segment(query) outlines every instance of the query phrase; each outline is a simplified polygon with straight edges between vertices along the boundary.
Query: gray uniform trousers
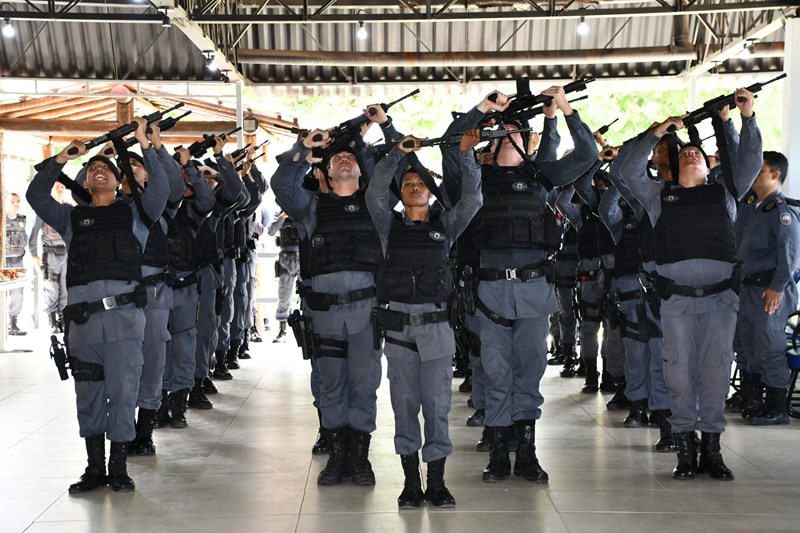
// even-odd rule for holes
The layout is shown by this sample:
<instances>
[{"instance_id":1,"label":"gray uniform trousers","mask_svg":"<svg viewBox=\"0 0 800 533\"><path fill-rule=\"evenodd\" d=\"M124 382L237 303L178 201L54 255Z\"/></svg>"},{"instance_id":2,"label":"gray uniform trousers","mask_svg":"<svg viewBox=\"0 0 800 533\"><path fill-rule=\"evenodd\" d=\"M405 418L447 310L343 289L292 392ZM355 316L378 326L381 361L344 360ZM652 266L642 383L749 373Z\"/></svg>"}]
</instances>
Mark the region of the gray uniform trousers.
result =
<instances>
[{"instance_id":1,"label":"gray uniform trousers","mask_svg":"<svg viewBox=\"0 0 800 533\"><path fill-rule=\"evenodd\" d=\"M174 304L169 316L169 330L171 334L171 341L167 343L167 362L164 377L164 390L174 392L185 389L190 389L194 386L196 342L197 334L196 328L199 300L196 283L185 287L173 290ZM188 276L189 272L179 273L179 277Z\"/></svg>"},{"instance_id":2,"label":"gray uniform trousers","mask_svg":"<svg viewBox=\"0 0 800 533\"><path fill-rule=\"evenodd\" d=\"M476 315L465 314L465 328L469 336L476 339L475 345L470 356L470 361L472 373L471 378L472 391L471 394L474 405L476 409L485 409L486 405L486 375L484 369L481 355L480 336L480 321Z\"/></svg>"},{"instance_id":3,"label":"gray uniform trousers","mask_svg":"<svg viewBox=\"0 0 800 533\"><path fill-rule=\"evenodd\" d=\"M296 279L299 273L299 252L288 252L280 251L277 262L282 268L278 280L278 302L276 310L276 320L281 321L286 321L290 313L293 293L294 293Z\"/></svg>"},{"instance_id":4,"label":"gray uniform trousers","mask_svg":"<svg viewBox=\"0 0 800 533\"><path fill-rule=\"evenodd\" d=\"M603 322L604 329L601 350L605 370L614 378L620 378L625 376L625 363L626 353L619 326L615 328L611 327L609 319L607 317ZM609 291L612 295L616 290L618 282L616 278L613 278L610 284ZM608 272L604 272L605 276L609 275Z\"/></svg>"},{"instance_id":5,"label":"gray uniform trousers","mask_svg":"<svg viewBox=\"0 0 800 533\"><path fill-rule=\"evenodd\" d=\"M761 294L765 288L746 284L739 293L740 305L737 328L740 351L736 359L749 372L761 375L764 382L768 387L788 389L790 385L790 375L787 365L785 353L787 341L784 331L789 314L794 311L788 303L785 295L774 315L769 315L763 310L764 304Z\"/></svg>"},{"instance_id":6,"label":"gray uniform trousers","mask_svg":"<svg viewBox=\"0 0 800 533\"><path fill-rule=\"evenodd\" d=\"M254 311L256 304L256 287L258 280L257 275L258 253L254 250L248 250L249 259L248 265L247 303L244 318L244 327L247 331L255 325L255 315Z\"/></svg>"},{"instance_id":7,"label":"gray uniform trousers","mask_svg":"<svg viewBox=\"0 0 800 533\"><path fill-rule=\"evenodd\" d=\"M599 306L599 302L603 293L602 280L598 279L578 282L577 294L581 305L581 320L579 326L580 350L581 358L588 359L597 359L599 351L599 344L598 335L601 322Z\"/></svg>"},{"instance_id":8,"label":"gray uniform trousers","mask_svg":"<svg viewBox=\"0 0 800 533\"><path fill-rule=\"evenodd\" d=\"M249 301L248 288L250 280L249 271L249 263L244 261L236 260L236 280L233 293L233 315L230 327L230 342L241 345L244 338L246 314L249 307Z\"/></svg>"},{"instance_id":9,"label":"gray uniform trousers","mask_svg":"<svg viewBox=\"0 0 800 533\"><path fill-rule=\"evenodd\" d=\"M554 338L560 335L559 321L558 316L559 312L549 315L548 328L548 335Z\"/></svg>"},{"instance_id":10,"label":"gray uniform trousers","mask_svg":"<svg viewBox=\"0 0 800 533\"><path fill-rule=\"evenodd\" d=\"M67 304L66 270L67 254L44 253L42 256L43 266L46 265L47 275L43 282L43 302L45 309L48 313L60 313Z\"/></svg>"},{"instance_id":11,"label":"gray uniform trousers","mask_svg":"<svg viewBox=\"0 0 800 533\"><path fill-rule=\"evenodd\" d=\"M484 425L491 427L507 427L512 425L514 421L537 419L541 416L540 407L545 401L538 387L547 366L547 350L546 339L548 324L548 315L532 318L516 318L512 327L505 327L496 323L479 314L481 338L481 356L486 376L486 411Z\"/></svg>"},{"instance_id":12,"label":"gray uniform trousers","mask_svg":"<svg viewBox=\"0 0 800 533\"><path fill-rule=\"evenodd\" d=\"M222 277L221 281L222 285L222 295L221 312L219 316L219 322L217 330L218 334L218 338L215 344L215 350L220 351L226 351L230 348L231 335L231 331L234 309L234 291L236 284L237 271L235 260L229 257L224 257L223 262Z\"/></svg>"},{"instance_id":13,"label":"gray uniform trousers","mask_svg":"<svg viewBox=\"0 0 800 533\"><path fill-rule=\"evenodd\" d=\"M576 287L574 282L571 286L567 286L566 282L559 278L570 278L574 280L578 264L578 261L566 260L561 260L556 257L556 277L555 290L559 308L558 314L559 333L561 338L560 345L570 345L574 346L576 342L576 333L578 324L573 304Z\"/></svg>"},{"instance_id":14,"label":"gray uniform trousers","mask_svg":"<svg viewBox=\"0 0 800 533\"><path fill-rule=\"evenodd\" d=\"M18 288L7 290L7 297L8 315L12 317L17 317L21 312L23 304L24 287L20 287ZM23 267L23 256L17 256L15 257L6 257L5 266L8 268L19 268Z\"/></svg>"},{"instance_id":15,"label":"gray uniform trousers","mask_svg":"<svg viewBox=\"0 0 800 533\"><path fill-rule=\"evenodd\" d=\"M217 344L216 338L218 325L215 311L216 291L220 284L220 277L212 265L208 265L198 270L198 309L196 327L195 368L195 378L207 378L209 373L210 358Z\"/></svg>"},{"instance_id":16,"label":"gray uniform trousers","mask_svg":"<svg viewBox=\"0 0 800 533\"><path fill-rule=\"evenodd\" d=\"M710 433L722 433L725 427L724 402L729 389L730 370L733 359L732 341L736 322L736 306L706 312L669 314L668 306L672 303L667 300L662 303L662 324L664 339L664 376L669 392L672 415L669 419L675 433L697 430Z\"/></svg>"},{"instance_id":17,"label":"gray uniform trousers","mask_svg":"<svg viewBox=\"0 0 800 533\"><path fill-rule=\"evenodd\" d=\"M455 340L452 328L448 322L420 325L405 325L402 332L387 331L384 349L387 359L387 375L390 385L390 393L395 421L395 452L402 455L415 454L421 447L423 462L431 462L452 454L448 417L452 401L452 358L455 351ZM444 306L431 303L409 304L391 301L388 306L391 310L406 313L422 313L440 311ZM417 351L388 342L390 338L417 345ZM420 406L423 414L424 424L424 446L421 438L419 418Z\"/></svg>"},{"instance_id":18,"label":"gray uniform trousers","mask_svg":"<svg viewBox=\"0 0 800 533\"><path fill-rule=\"evenodd\" d=\"M171 337L167 327L170 312L173 302L172 289L162 281L146 287L148 295L148 304L144 309L146 322L144 339L142 344L143 362L137 406L144 409L156 410L160 407L163 387L162 382L165 369L167 343Z\"/></svg>"},{"instance_id":19,"label":"gray uniform trousers","mask_svg":"<svg viewBox=\"0 0 800 533\"><path fill-rule=\"evenodd\" d=\"M625 397L632 401L647 400L650 410L669 409L669 396L664 379L663 346L663 337L652 337L646 342L641 342L631 337L623 336L625 352L625 370L626 382ZM655 318L649 305L640 298L636 298L620 302L620 310L626 321L638 323L637 306L644 305L647 321L660 325L660 320ZM619 288L622 293L641 289L637 275L627 275L619 278Z\"/></svg>"},{"instance_id":20,"label":"gray uniform trousers","mask_svg":"<svg viewBox=\"0 0 800 533\"><path fill-rule=\"evenodd\" d=\"M131 442L136 435L134 422L136 402L138 394L143 362L141 341L136 339L126 339L117 341L86 345L70 349L70 354L83 362L103 365L104 381L83 381L75 382L77 412L81 438L105 434L111 442Z\"/></svg>"}]
</instances>

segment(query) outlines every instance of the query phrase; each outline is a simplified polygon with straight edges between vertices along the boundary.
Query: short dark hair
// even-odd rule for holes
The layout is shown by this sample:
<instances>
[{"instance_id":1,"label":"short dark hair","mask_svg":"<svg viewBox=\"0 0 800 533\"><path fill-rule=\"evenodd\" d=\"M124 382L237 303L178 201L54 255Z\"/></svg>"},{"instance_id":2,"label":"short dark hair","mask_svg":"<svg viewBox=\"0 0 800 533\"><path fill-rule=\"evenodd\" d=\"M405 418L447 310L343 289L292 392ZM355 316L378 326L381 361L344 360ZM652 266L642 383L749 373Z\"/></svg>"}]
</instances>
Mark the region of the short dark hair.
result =
<instances>
[{"instance_id":1,"label":"short dark hair","mask_svg":"<svg viewBox=\"0 0 800 533\"><path fill-rule=\"evenodd\" d=\"M788 171L788 160L782 153L775 151L763 151L763 157L764 161L772 172L776 171L780 173L779 179L781 184L784 184Z\"/></svg>"}]
</instances>

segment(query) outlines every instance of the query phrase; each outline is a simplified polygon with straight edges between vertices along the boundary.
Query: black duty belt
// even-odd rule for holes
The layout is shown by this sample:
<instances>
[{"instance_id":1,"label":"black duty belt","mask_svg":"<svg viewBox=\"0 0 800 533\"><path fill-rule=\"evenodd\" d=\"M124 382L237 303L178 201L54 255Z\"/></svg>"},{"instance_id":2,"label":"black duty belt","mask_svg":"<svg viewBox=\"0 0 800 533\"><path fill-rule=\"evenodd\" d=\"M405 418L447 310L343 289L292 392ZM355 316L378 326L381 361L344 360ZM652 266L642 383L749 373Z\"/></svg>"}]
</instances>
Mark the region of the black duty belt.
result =
<instances>
[{"instance_id":1,"label":"black duty belt","mask_svg":"<svg viewBox=\"0 0 800 533\"><path fill-rule=\"evenodd\" d=\"M136 304L136 308L144 308L147 304L147 297L146 290L144 285L137 285L133 291L114 296L109 296L93 302L86 302L71 304L65 307L63 311L65 317L76 324L83 324L87 322L90 315L105 311L111 310L131 303Z\"/></svg>"},{"instance_id":2,"label":"black duty belt","mask_svg":"<svg viewBox=\"0 0 800 533\"><path fill-rule=\"evenodd\" d=\"M65 245L43 245L42 249L44 253L50 254L61 255L65 254L67 250Z\"/></svg>"},{"instance_id":3,"label":"black duty belt","mask_svg":"<svg viewBox=\"0 0 800 533\"><path fill-rule=\"evenodd\" d=\"M636 289L631 291L618 291L617 298L620 302L629 300L638 299L642 297L642 289Z\"/></svg>"},{"instance_id":4,"label":"black duty belt","mask_svg":"<svg viewBox=\"0 0 800 533\"><path fill-rule=\"evenodd\" d=\"M476 299L476 307L488 318L495 323L504 327L508 328L513 327L515 321L511 319L506 318L496 313L490 309L479 299Z\"/></svg>"},{"instance_id":5,"label":"black duty belt","mask_svg":"<svg viewBox=\"0 0 800 533\"><path fill-rule=\"evenodd\" d=\"M596 280L599 274L600 270L582 271L578 271L576 276L577 280L583 282Z\"/></svg>"},{"instance_id":6,"label":"black duty belt","mask_svg":"<svg viewBox=\"0 0 800 533\"><path fill-rule=\"evenodd\" d=\"M772 270L755 273L744 276L743 281L743 285L750 285L762 287L766 287L770 285L776 269L772 269Z\"/></svg>"},{"instance_id":7,"label":"black duty belt","mask_svg":"<svg viewBox=\"0 0 800 533\"><path fill-rule=\"evenodd\" d=\"M535 265L529 265L519 268L504 269L480 268L477 274L478 279L482 281L515 280L528 281L541 278L547 278L552 272L553 268L551 263L547 262L543 262Z\"/></svg>"},{"instance_id":8,"label":"black duty belt","mask_svg":"<svg viewBox=\"0 0 800 533\"><path fill-rule=\"evenodd\" d=\"M314 292L308 293L305 297L306 304L310 309L320 311L328 311L332 305L345 305L357 301L374 297L375 295L375 287L369 287L342 294L330 294Z\"/></svg>"},{"instance_id":9,"label":"black duty belt","mask_svg":"<svg viewBox=\"0 0 800 533\"><path fill-rule=\"evenodd\" d=\"M198 283L199 280L196 272L194 272L184 277L178 277L173 281L172 286L173 290L181 289Z\"/></svg>"},{"instance_id":10,"label":"black duty belt","mask_svg":"<svg viewBox=\"0 0 800 533\"><path fill-rule=\"evenodd\" d=\"M163 282L168 286L172 287L176 277L175 272L171 267L167 267L162 272L144 277L140 280L141 284L146 285L154 285L158 283Z\"/></svg>"},{"instance_id":11,"label":"black duty belt","mask_svg":"<svg viewBox=\"0 0 800 533\"><path fill-rule=\"evenodd\" d=\"M380 308L377 313L378 318L380 325L388 330L395 331L402 331L405 325L418 326L446 322L450 321L450 309L444 309L432 312L414 313L403 313L403 312Z\"/></svg>"},{"instance_id":12,"label":"black duty belt","mask_svg":"<svg viewBox=\"0 0 800 533\"><path fill-rule=\"evenodd\" d=\"M672 280L661 276L657 276L654 283L654 288L662 299L668 299L670 296L675 295L698 298L705 297L720 293L732 288L733 284L731 279L727 279L710 285L699 287L686 286L677 284Z\"/></svg>"}]
</instances>

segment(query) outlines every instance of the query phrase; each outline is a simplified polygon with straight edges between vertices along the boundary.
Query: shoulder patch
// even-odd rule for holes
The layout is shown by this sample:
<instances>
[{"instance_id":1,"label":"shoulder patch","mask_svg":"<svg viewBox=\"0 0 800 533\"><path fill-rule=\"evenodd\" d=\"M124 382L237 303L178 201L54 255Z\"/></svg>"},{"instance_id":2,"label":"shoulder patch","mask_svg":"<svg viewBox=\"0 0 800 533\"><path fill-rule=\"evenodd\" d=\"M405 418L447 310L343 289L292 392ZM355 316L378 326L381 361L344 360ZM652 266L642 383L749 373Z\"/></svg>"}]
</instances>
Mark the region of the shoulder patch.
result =
<instances>
[{"instance_id":1,"label":"shoulder patch","mask_svg":"<svg viewBox=\"0 0 800 533\"><path fill-rule=\"evenodd\" d=\"M781 213L780 218L780 220L783 225L787 225L787 226L791 224L791 215L788 213Z\"/></svg>"},{"instance_id":2,"label":"shoulder patch","mask_svg":"<svg viewBox=\"0 0 800 533\"><path fill-rule=\"evenodd\" d=\"M763 212L768 212L775 208L776 206L776 202L774 201L770 201L770 202L766 204L763 208Z\"/></svg>"}]
</instances>

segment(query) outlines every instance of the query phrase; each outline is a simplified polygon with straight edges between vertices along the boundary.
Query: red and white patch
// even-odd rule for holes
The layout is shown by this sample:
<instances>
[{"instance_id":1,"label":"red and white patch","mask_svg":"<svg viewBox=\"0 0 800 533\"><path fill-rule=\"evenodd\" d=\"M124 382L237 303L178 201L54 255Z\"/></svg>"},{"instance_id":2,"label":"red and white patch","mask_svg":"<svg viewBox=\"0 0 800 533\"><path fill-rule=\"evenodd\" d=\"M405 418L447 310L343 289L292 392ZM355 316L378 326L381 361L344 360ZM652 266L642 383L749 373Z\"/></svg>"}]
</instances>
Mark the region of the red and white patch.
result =
<instances>
[{"instance_id":1,"label":"red and white patch","mask_svg":"<svg viewBox=\"0 0 800 533\"><path fill-rule=\"evenodd\" d=\"M787 226L791 224L791 215L788 213L784 213L780 215L780 220L782 224L787 225Z\"/></svg>"}]
</instances>

